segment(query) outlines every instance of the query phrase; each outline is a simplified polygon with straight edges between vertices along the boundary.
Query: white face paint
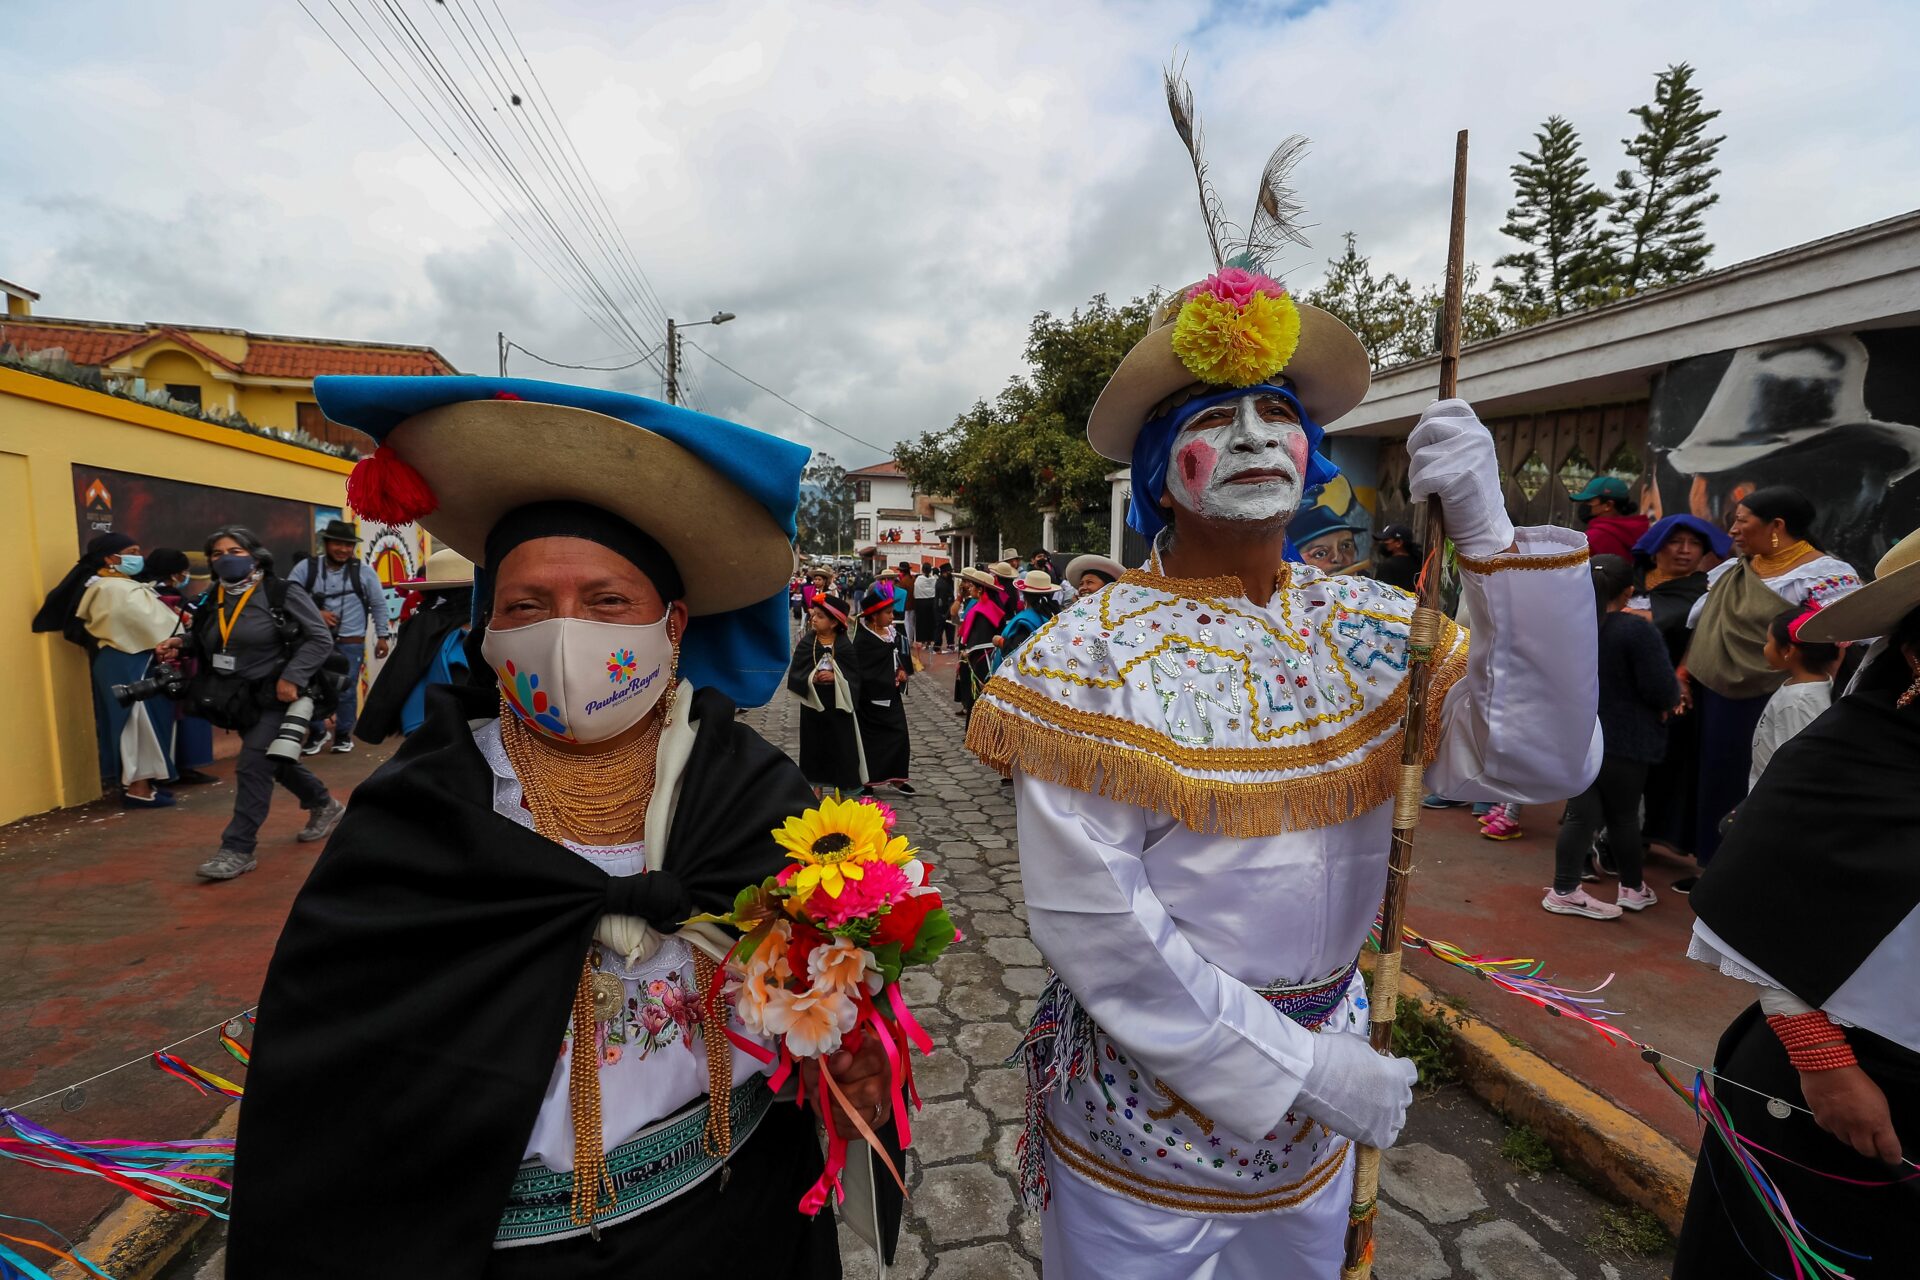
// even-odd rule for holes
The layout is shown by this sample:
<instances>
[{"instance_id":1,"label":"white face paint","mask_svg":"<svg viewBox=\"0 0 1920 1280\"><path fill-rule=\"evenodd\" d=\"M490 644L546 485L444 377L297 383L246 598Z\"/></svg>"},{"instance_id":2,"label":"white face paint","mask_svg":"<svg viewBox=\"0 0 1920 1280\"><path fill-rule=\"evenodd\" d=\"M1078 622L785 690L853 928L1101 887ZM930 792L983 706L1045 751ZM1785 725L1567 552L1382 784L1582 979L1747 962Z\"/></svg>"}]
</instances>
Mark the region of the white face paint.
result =
<instances>
[{"instance_id":1,"label":"white face paint","mask_svg":"<svg viewBox=\"0 0 1920 1280\"><path fill-rule=\"evenodd\" d=\"M1289 520L1300 502L1309 443L1288 402L1271 393L1252 393L1200 411L1187 420L1174 439L1168 468L1167 493L1180 508L1211 519L1256 521Z\"/></svg>"}]
</instances>

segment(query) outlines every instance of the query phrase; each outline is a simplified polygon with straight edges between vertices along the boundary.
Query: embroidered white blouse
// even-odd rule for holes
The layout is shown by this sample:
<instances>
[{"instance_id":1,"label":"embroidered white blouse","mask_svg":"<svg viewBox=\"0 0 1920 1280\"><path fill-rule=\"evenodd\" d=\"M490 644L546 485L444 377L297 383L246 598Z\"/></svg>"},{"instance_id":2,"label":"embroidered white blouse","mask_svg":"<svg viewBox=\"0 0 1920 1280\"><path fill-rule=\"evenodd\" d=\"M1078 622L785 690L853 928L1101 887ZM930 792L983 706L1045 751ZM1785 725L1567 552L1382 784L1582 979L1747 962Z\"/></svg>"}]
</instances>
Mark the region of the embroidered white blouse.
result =
<instances>
[{"instance_id":1,"label":"embroidered white blouse","mask_svg":"<svg viewBox=\"0 0 1920 1280\"><path fill-rule=\"evenodd\" d=\"M1032 936L1047 960L1112 1041L1205 1116L1254 1141L1281 1128L1311 1063L1311 1033L1273 1010L1255 988L1323 980L1354 962L1383 895L1399 747L1400 683L1412 597L1394 587L1299 567L1264 610L1242 597L1188 602L1186 591L1219 587L1132 575L1074 604L1033 638L986 689L969 745L1015 778L1021 868ZM1598 770L1596 639L1585 540L1567 529L1521 529L1517 553L1463 565L1462 623L1441 636L1427 787L1453 798L1545 803L1580 793ZM1138 798L1154 784L1193 799L1183 780L1240 791L1247 803L1216 795L1214 813L1243 828L1239 836L1193 827ZM1110 746L1097 747L1098 766L1076 775L1077 749L1097 737L1130 738L1156 760L1136 764ZM1104 663L1117 665L1119 687L1082 690L1065 673L1099 684ZM1064 1125L1070 1106L1060 1091L1051 1108ZM1061 654L1087 656L1069 670Z\"/></svg>"},{"instance_id":2,"label":"embroidered white blouse","mask_svg":"<svg viewBox=\"0 0 1920 1280\"><path fill-rule=\"evenodd\" d=\"M1788 606L1802 605L1810 601L1823 607L1859 588L1862 584L1854 568L1843 560L1822 554L1795 565L1774 577L1764 579L1765 585L1783 599ZM1709 589L1694 602L1689 612L1688 628L1696 626L1712 587L1739 562L1738 558L1728 558L1708 572Z\"/></svg>"},{"instance_id":3,"label":"embroidered white blouse","mask_svg":"<svg viewBox=\"0 0 1920 1280\"><path fill-rule=\"evenodd\" d=\"M648 930L608 926L616 917L606 917L594 943L605 971L618 975L625 989L626 1010L619 1019L599 1024L603 1150L610 1152L644 1127L674 1114L708 1093L709 1080L704 1043L699 1036L693 949L684 935L661 936ZM559 1173L574 1168L574 1141L569 1099L571 1026L555 1027L556 1063L524 1155ZM501 740L497 719L474 728L475 742L494 775L493 807L497 813L531 829L533 821ZM585 846L567 842L566 847L612 876L642 874L647 870L646 841L614 846ZM732 1054L736 1082L769 1068L735 1048ZM733 1030L764 1044L735 1021Z\"/></svg>"}]
</instances>

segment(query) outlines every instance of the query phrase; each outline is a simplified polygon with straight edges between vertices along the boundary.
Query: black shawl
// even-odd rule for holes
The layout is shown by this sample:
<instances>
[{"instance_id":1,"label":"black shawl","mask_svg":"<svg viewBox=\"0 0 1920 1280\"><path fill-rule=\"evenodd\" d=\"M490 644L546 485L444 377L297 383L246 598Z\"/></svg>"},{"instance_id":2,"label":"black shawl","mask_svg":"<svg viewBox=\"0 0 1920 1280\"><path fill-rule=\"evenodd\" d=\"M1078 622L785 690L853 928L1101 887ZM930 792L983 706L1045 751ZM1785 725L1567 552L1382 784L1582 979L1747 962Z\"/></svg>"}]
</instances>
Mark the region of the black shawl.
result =
<instances>
[{"instance_id":1,"label":"black shawl","mask_svg":"<svg viewBox=\"0 0 1920 1280\"><path fill-rule=\"evenodd\" d=\"M380 669L360 709L354 736L369 743L378 743L399 729L406 701L416 684L428 673L448 633L469 620L470 612L450 601L415 613L401 628L392 652Z\"/></svg>"},{"instance_id":2,"label":"black shawl","mask_svg":"<svg viewBox=\"0 0 1920 1280\"><path fill-rule=\"evenodd\" d=\"M739 889L778 870L783 861L768 832L814 800L790 759L735 719L734 704L715 690L692 693L696 739L674 803L665 870L617 879L492 809L493 778L466 721L493 715L499 706L492 692L438 686L429 691L427 723L353 795L349 811L296 899L267 974L238 1133L228 1265L232 1280L413 1277L459 1280L483 1274L507 1192L549 1083L592 933L603 912L637 915L668 931L692 912L728 908Z\"/></svg>"},{"instance_id":3,"label":"black shawl","mask_svg":"<svg viewBox=\"0 0 1920 1280\"><path fill-rule=\"evenodd\" d=\"M1841 698L1826 713L1779 748L1755 788L1739 805L1733 825L1691 896L1693 910L1716 934L1804 1002L1817 1007L1833 995L1920 901L1920 711L1896 708L1896 691L1880 681Z\"/></svg>"},{"instance_id":4,"label":"black shawl","mask_svg":"<svg viewBox=\"0 0 1920 1280\"><path fill-rule=\"evenodd\" d=\"M1644 587L1644 570L1639 582L1650 603L1651 621L1665 641L1670 658L1676 665L1684 655L1691 632L1687 621L1693 604L1705 594L1709 585L1706 573L1702 571L1662 582L1650 588Z\"/></svg>"}]
</instances>

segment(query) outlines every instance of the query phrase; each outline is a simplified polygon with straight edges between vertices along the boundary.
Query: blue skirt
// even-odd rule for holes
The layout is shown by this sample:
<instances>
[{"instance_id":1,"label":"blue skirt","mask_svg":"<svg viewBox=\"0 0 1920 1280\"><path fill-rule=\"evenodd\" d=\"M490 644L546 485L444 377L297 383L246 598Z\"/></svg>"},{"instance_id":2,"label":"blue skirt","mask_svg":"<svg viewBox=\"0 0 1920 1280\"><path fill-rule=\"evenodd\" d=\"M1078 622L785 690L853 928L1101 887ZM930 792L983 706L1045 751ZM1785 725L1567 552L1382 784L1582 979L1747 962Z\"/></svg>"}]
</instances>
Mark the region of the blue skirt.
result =
<instances>
[{"instance_id":1,"label":"blue skirt","mask_svg":"<svg viewBox=\"0 0 1920 1280\"><path fill-rule=\"evenodd\" d=\"M174 715L173 704L164 698L152 699L123 708L112 695L111 686L132 683L147 675L152 659L152 651L130 654L102 646L93 659L93 680L97 707L105 722L106 735L101 744L104 780L127 782L149 779L125 779L119 748L121 737L130 718L136 715L146 717L160 746L167 768L155 781L173 776L172 760ZM112 772L106 776L109 750L111 754Z\"/></svg>"},{"instance_id":2,"label":"blue skirt","mask_svg":"<svg viewBox=\"0 0 1920 1280\"><path fill-rule=\"evenodd\" d=\"M1770 695L1736 699L1723 696L1695 683L1699 692L1700 738L1694 854L1698 862L1705 867L1720 844L1719 821L1747 795L1754 733Z\"/></svg>"}]
</instances>

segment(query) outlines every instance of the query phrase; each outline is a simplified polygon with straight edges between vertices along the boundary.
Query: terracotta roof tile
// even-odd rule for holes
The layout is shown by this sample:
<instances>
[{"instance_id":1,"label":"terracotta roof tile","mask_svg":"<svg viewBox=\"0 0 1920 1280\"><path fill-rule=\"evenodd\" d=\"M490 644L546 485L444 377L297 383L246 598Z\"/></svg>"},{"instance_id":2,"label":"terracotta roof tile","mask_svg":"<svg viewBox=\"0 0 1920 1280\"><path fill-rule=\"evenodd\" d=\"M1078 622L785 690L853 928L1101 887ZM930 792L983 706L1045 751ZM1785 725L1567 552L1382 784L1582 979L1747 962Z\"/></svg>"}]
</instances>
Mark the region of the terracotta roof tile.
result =
<instances>
[{"instance_id":1,"label":"terracotta roof tile","mask_svg":"<svg viewBox=\"0 0 1920 1280\"><path fill-rule=\"evenodd\" d=\"M249 339L247 357L237 364L175 326L65 323L31 320L0 323L0 346L11 345L21 351L63 350L76 365L103 365L141 347L163 340L180 344L220 368L250 376L307 379L329 374L405 376L454 374L456 370L430 348L385 348L359 343Z\"/></svg>"},{"instance_id":2,"label":"terracotta roof tile","mask_svg":"<svg viewBox=\"0 0 1920 1280\"><path fill-rule=\"evenodd\" d=\"M894 460L889 459L882 462L847 472L848 477L904 477L904 473Z\"/></svg>"},{"instance_id":3,"label":"terracotta roof tile","mask_svg":"<svg viewBox=\"0 0 1920 1280\"><path fill-rule=\"evenodd\" d=\"M56 349L65 351L69 360L78 365L97 365L105 363L149 340L148 332L0 322L0 346L9 345L25 353Z\"/></svg>"},{"instance_id":4,"label":"terracotta roof tile","mask_svg":"<svg viewBox=\"0 0 1920 1280\"><path fill-rule=\"evenodd\" d=\"M249 344L248 355L240 367L243 373L266 377L305 378L334 374L401 376L453 374L454 370L434 352L423 350L384 350L360 347L330 346L255 341Z\"/></svg>"}]
</instances>

